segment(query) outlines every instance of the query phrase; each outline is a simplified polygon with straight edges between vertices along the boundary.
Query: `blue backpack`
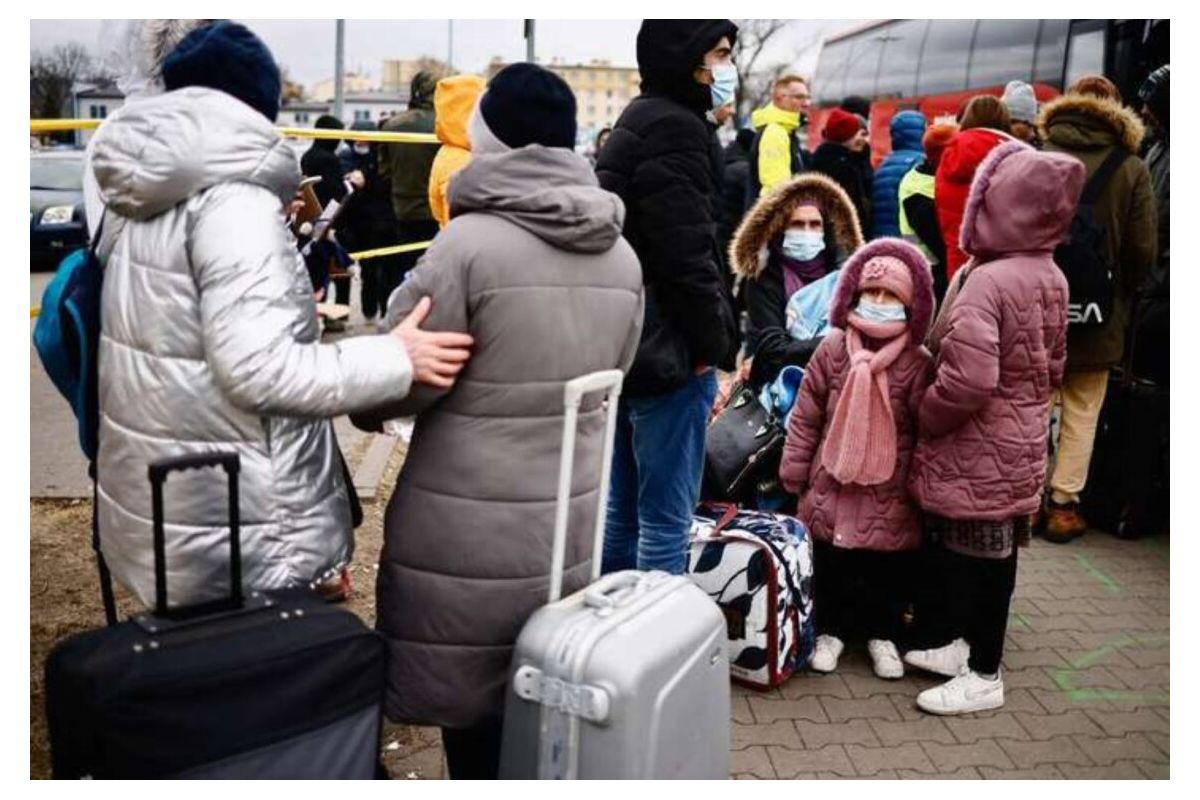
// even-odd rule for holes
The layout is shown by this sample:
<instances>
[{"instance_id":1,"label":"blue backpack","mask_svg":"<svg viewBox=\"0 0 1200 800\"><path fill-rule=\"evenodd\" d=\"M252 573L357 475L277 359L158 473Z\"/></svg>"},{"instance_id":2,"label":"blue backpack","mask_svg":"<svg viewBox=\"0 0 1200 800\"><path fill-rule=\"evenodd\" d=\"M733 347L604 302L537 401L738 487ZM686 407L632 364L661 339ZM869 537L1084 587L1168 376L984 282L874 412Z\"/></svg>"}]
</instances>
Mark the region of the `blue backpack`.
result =
<instances>
[{"instance_id":1,"label":"blue backpack","mask_svg":"<svg viewBox=\"0 0 1200 800\"><path fill-rule=\"evenodd\" d=\"M90 247L76 249L64 257L43 293L41 309L33 334L33 341L41 361L54 385L70 404L77 420L79 444L90 462L95 460L98 447L98 382L97 357L101 326L100 313L103 270L96 253L103 226L103 217Z\"/></svg>"}]
</instances>

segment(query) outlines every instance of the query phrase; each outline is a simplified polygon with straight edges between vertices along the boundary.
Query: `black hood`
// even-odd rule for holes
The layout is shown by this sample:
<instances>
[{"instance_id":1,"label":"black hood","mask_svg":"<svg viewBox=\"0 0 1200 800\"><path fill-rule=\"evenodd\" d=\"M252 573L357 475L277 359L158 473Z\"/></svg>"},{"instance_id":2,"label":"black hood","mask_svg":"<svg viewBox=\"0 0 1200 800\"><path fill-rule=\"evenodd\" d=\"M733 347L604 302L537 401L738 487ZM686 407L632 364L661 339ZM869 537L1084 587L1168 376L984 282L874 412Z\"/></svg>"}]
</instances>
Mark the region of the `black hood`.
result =
<instances>
[{"instance_id":1,"label":"black hood","mask_svg":"<svg viewBox=\"0 0 1200 800\"><path fill-rule=\"evenodd\" d=\"M723 37L728 37L732 46L736 39L738 28L731 20L644 20L637 36L637 55L642 92L668 97L701 114L711 109L711 94L709 88L694 81L693 72L702 64L703 56Z\"/></svg>"}]
</instances>

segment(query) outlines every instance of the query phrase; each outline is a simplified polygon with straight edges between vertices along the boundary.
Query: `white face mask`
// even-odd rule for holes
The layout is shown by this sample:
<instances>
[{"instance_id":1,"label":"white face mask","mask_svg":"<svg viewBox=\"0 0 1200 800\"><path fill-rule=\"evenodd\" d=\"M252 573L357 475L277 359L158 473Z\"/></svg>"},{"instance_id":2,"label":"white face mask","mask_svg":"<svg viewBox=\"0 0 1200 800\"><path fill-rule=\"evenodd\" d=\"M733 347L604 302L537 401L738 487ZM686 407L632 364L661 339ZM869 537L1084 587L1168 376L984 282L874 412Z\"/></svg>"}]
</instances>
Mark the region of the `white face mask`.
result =
<instances>
[{"instance_id":1,"label":"white face mask","mask_svg":"<svg viewBox=\"0 0 1200 800\"><path fill-rule=\"evenodd\" d=\"M368 155L370 152L370 144L354 144L353 147L354 152L359 155Z\"/></svg>"},{"instance_id":2,"label":"white face mask","mask_svg":"<svg viewBox=\"0 0 1200 800\"><path fill-rule=\"evenodd\" d=\"M825 247L824 235L823 231L809 231L789 230L784 233L781 248L785 255L799 261L810 261L823 251Z\"/></svg>"},{"instance_id":3,"label":"white face mask","mask_svg":"<svg viewBox=\"0 0 1200 800\"><path fill-rule=\"evenodd\" d=\"M901 304L879 304L861 297L855 309L856 314L865 321L881 323L903 321L907 319L905 306Z\"/></svg>"}]
</instances>

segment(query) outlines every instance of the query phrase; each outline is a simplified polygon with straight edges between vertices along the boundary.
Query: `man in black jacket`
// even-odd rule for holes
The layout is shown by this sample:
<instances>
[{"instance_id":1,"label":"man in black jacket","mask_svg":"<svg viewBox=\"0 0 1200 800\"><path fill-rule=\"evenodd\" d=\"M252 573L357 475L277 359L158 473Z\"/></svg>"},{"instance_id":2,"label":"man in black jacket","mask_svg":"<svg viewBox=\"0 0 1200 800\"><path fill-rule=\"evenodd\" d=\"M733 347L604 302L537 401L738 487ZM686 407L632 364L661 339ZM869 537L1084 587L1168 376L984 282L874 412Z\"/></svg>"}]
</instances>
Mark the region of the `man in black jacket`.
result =
<instances>
[{"instance_id":1,"label":"man in black jacket","mask_svg":"<svg viewBox=\"0 0 1200 800\"><path fill-rule=\"evenodd\" d=\"M642 92L622 114L596 165L601 186L619 195L626 205L624 235L640 258L647 293L642 339L621 396L605 539L604 570L659 569L679 575L685 567L687 538L703 472L705 427L716 392L715 365L731 364L736 344L736 323L721 271L716 232L721 181L719 164L712 156L711 112L731 100L738 80L730 57L738 28L729 20L644 20L638 35L637 52Z\"/></svg>"}]
</instances>

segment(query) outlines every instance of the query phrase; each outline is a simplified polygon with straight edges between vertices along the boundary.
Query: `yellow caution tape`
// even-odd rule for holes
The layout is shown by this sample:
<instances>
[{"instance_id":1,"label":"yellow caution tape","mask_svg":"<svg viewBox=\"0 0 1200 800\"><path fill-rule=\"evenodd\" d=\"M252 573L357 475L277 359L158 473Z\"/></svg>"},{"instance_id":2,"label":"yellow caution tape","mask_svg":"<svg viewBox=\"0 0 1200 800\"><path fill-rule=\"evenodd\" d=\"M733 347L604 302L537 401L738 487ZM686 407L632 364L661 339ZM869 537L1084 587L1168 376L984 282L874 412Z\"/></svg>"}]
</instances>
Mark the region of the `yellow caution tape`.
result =
<instances>
[{"instance_id":1,"label":"yellow caution tape","mask_svg":"<svg viewBox=\"0 0 1200 800\"><path fill-rule=\"evenodd\" d=\"M432 243L430 240L424 242L412 243L382 248L354 253L349 254L350 258L356 261L361 261L391 255L422 250L428 248Z\"/></svg>"},{"instance_id":2,"label":"yellow caution tape","mask_svg":"<svg viewBox=\"0 0 1200 800\"><path fill-rule=\"evenodd\" d=\"M366 141L413 144L441 144L435 135L424 133L375 131L356 131L286 127L280 127L276 129L282 136L306 139L332 139L352 141ZM30 122L30 133L43 133L73 130L92 130L98 128L104 120L92 119L37 119Z\"/></svg>"},{"instance_id":3,"label":"yellow caution tape","mask_svg":"<svg viewBox=\"0 0 1200 800\"><path fill-rule=\"evenodd\" d=\"M102 121L98 119L38 119L31 121L30 129L31 133L39 133L82 129L96 129Z\"/></svg>"}]
</instances>

